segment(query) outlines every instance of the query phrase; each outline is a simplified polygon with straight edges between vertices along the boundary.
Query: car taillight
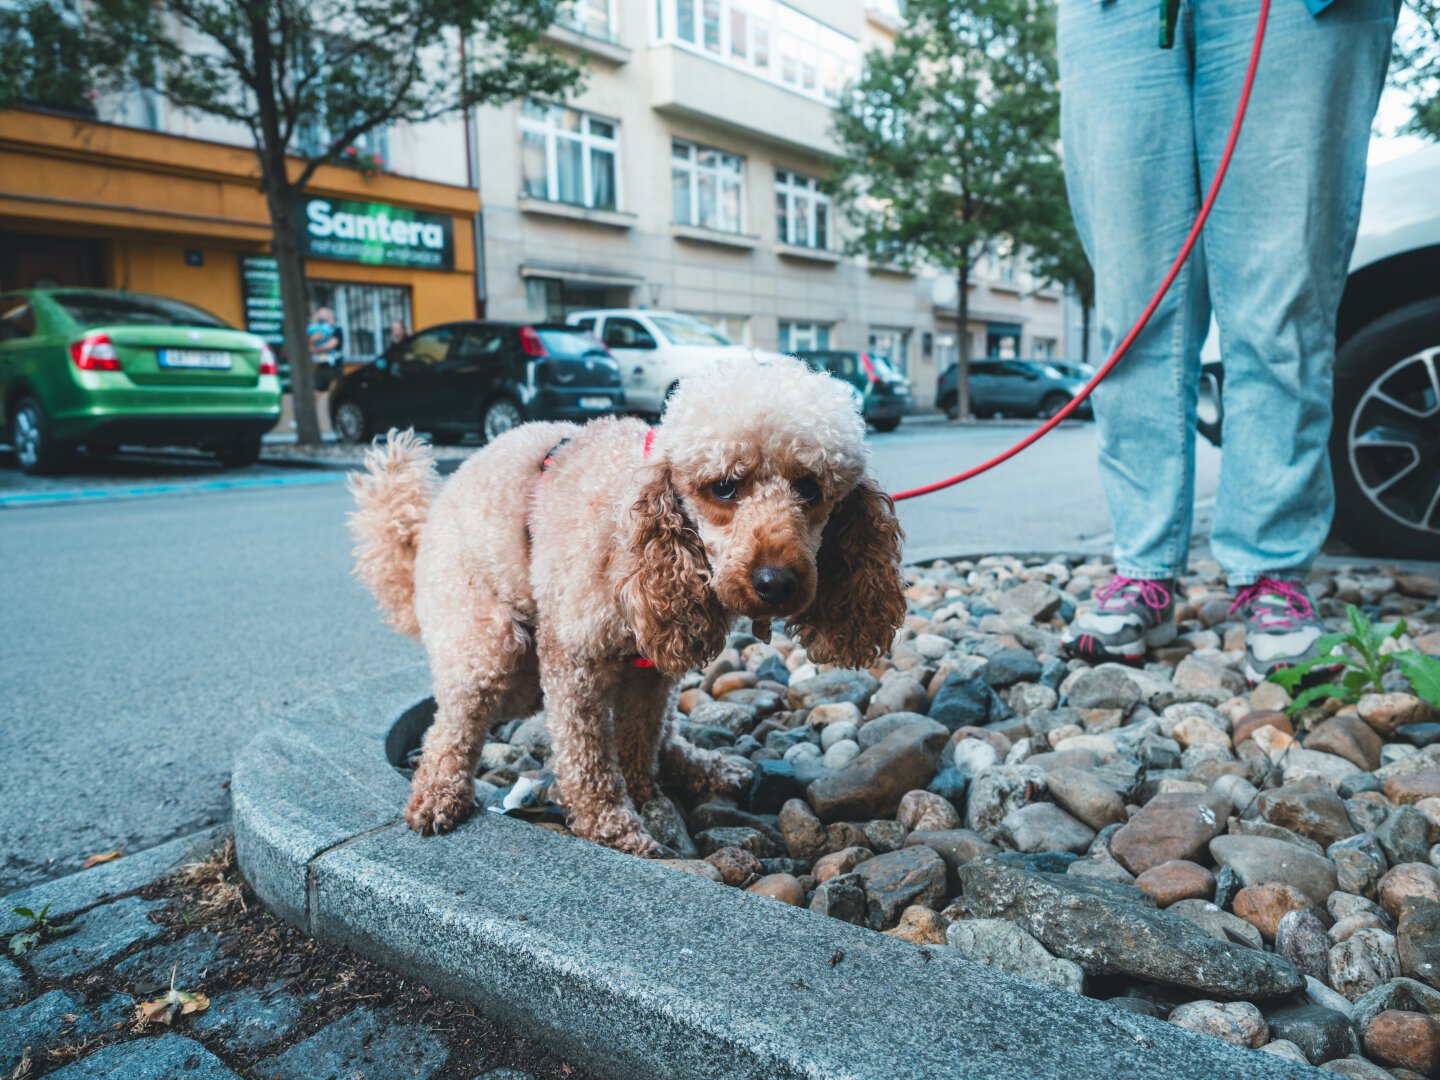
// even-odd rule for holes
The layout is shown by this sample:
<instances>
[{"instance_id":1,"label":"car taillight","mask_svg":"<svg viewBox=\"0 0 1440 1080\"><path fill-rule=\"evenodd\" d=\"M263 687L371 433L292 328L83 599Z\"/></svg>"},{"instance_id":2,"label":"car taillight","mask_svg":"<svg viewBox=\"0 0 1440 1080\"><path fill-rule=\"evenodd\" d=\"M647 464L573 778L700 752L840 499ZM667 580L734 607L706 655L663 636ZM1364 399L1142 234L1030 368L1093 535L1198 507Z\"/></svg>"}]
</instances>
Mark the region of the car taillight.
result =
<instances>
[{"instance_id":1,"label":"car taillight","mask_svg":"<svg viewBox=\"0 0 1440 1080\"><path fill-rule=\"evenodd\" d=\"M547 351L538 334L529 326L520 328L520 338L523 351L527 356L542 357L547 356Z\"/></svg>"},{"instance_id":2,"label":"car taillight","mask_svg":"<svg viewBox=\"0 0 1440 1080\"><path fill-rule=\"evenodd\" d=\"M86 335L69 346L73 362L80 370L91 371L118 371L121 367L118 353L108 336L102 333Z\"/></svg>"},{"instance_id":3,"label":"car taillight","mask_svg":"<svg viewBox=\"0 0 1440 1080\"><path fill-rule=\"evenodd\" d=\"M862 353L860 357L868 379L872 383L876 383L878 379L874 366L868 353Z\"/></svg>"},{"instance_id":4,"label":"car taillight","mask_svg":"<svg viewBox=\"0 0 1440 1080\"><path fill-rule=\"evenodd\" d=\"M261 344L259 368L258 375L267 375L278 376L278 363L274 354L268 345Z\"/></svg>"}]
</instances>

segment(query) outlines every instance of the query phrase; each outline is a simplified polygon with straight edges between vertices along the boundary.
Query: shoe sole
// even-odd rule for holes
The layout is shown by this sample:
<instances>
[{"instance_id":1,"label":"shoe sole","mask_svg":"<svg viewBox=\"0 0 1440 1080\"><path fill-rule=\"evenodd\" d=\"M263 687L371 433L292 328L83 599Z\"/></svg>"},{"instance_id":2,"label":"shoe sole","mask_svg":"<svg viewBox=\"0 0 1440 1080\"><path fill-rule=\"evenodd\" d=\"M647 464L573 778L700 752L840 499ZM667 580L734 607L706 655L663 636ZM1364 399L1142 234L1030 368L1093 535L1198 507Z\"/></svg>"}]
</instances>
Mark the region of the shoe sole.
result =
<instances>
[{"instance_id":1,"label":"shoe sole","mask_svg":"<svg viewBox=\"0 0 1440 1080\"><path fill-rule=\"evenodd\" d=\"M1107 645L1101 642L1092 634L1082 633L1073 640L1064 643L1066 651L1074 658L1089 660L1110 660L1135 665L1141 662L1149 649L1162 647L1173 642L1178 634L1178 626L1173 621L1151 628L1141 639L1118 645Z\"/></svg>"}]
</instances>

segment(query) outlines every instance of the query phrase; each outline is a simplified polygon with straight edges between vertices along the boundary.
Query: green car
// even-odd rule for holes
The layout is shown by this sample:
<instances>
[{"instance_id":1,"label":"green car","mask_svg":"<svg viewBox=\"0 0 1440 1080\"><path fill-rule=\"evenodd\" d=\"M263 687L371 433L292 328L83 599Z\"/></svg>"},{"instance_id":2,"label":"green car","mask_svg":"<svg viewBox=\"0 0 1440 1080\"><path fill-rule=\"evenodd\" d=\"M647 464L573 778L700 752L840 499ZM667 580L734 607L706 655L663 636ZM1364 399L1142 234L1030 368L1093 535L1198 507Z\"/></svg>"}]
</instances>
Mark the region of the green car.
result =
<instances>
[{"instance_id":1,"label":"green car","mask_svg":"<svg viewBox=\"0 0 1440 1080\"><path fill-rule=\"evenodd\" d=\"M186 303L164 297L113 290L55 288L0 294L0 435L13 445L21 469L30 474L55 471L78 445L99 456L123 444L197 446L213 452L227 466L251 465L259 456L262 435L276 424L282 407L276 359L261 338L234 329L215 316Z\"/></svg>"}]
</instances>

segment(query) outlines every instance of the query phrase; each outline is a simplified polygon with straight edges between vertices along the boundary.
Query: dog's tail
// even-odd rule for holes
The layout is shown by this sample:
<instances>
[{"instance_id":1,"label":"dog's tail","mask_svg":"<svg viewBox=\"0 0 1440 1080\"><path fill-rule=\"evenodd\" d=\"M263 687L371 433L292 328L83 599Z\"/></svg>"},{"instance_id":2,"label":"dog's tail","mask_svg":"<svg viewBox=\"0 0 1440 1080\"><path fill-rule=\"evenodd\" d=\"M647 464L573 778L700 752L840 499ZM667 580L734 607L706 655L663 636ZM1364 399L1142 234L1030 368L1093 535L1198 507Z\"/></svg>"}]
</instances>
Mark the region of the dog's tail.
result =
<instances>
[{"instance_id":1,"label":"dog's tail","mask_svg":"<svg viewBox=\"0 0 1440 1080\"><path fill-rule=\"evenodd\" d=\"M363 471L350 474L348 485L358 504L347 520L355 543L356 574L375 596L388 622L399 632L415 637L420 633L414 610L414 566L419 534L427 518L428 508L438 483L433 450L411 430L390 430L383 445L377 442L366 452Z\"/></svg>"}]
</instances>

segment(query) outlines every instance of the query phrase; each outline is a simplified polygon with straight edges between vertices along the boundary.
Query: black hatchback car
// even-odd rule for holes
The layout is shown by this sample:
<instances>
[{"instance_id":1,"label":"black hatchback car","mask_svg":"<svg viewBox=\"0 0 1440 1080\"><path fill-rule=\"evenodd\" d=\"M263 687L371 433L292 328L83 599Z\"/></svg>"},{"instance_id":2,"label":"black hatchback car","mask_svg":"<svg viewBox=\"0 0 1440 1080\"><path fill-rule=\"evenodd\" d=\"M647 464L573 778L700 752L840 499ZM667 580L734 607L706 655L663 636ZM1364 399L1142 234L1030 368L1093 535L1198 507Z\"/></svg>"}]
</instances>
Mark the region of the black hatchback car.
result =
<instances>
[{"instance_id":1,"label":"black hatchback car","mask_svg":"<svg viewBox=\"0 0 1440 1080\"><path fill-rule=\"evenodd\" d=\"M473 321L444 324L426 329L396 343L372 363L345 374L334 383L329 396L332 427L343 441L357 443L391 427L412 427L428 433L437 444L455 443L475 434L485 443L528 420L568 420L582 422L596 416L623 411L625 404L618 365L603 344L588 332L558 324Z\"/></svg>"}]
</instances>

